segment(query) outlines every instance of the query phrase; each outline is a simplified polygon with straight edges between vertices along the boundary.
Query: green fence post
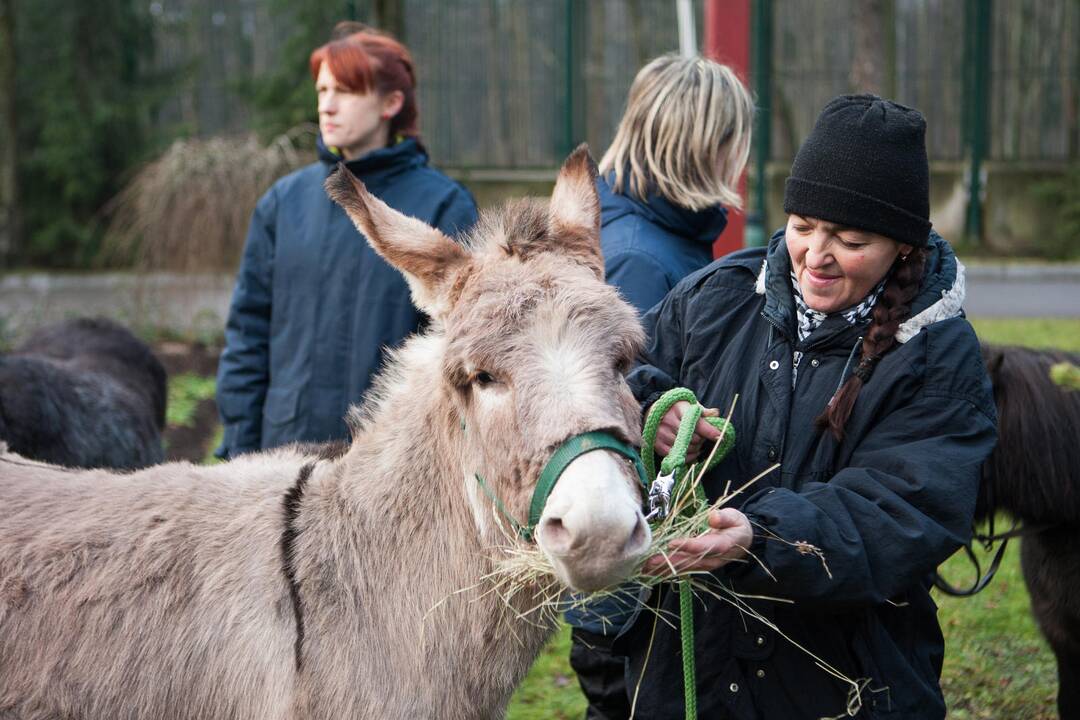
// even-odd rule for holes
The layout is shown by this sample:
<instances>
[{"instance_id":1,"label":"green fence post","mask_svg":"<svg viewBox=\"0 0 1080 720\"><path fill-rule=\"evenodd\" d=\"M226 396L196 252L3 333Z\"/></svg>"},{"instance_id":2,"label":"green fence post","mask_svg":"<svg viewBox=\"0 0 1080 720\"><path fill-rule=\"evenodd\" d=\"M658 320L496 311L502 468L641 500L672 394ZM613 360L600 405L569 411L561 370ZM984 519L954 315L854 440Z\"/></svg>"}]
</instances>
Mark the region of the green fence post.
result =
<instances>
[{"instance_id":1,"label":"green fence post","mask_svg":"<svg viewBox=\"0 0 1080 720\"><path fill-rule=\"evenodd\" d=\"M754 138L755 172L753 198L749 203L744 240L746 247L762 246L767 242L769 229L767 213L768 185L768 164L771 154L771 92L773 17L771 0L754 0L752 24L753 32L752 40L754 89L758 106L754 126Z\"/></svg>"},{"instance_id":2,"label":"green fence post","mask_svg":"<svg viewBox=\"0 0 1080 720\"><path fill-rule=\"evenodd\" d=\"M565 84L565 109L563 121L563 157L567 156L583 139L583 114L586 102L583 75L579 70L583 67L584 45L583 41L587 34L587 6L583 0L565 0Z\"/></svg>"},{"instance_id":3,"label":"green fence post","mask_svg":"<svg viewBox=\"0 0 1080 720\"><path fill-rule=\"evenodd\" d=\"M982 204L985 190L982 163L987 153L989 142L989 88L991 59L991 0L967 0L965 4L964 61L964 140L967 178L968 200L964 232L966 243L981 244L984 229Z\"/></svg>"}]
</instances>

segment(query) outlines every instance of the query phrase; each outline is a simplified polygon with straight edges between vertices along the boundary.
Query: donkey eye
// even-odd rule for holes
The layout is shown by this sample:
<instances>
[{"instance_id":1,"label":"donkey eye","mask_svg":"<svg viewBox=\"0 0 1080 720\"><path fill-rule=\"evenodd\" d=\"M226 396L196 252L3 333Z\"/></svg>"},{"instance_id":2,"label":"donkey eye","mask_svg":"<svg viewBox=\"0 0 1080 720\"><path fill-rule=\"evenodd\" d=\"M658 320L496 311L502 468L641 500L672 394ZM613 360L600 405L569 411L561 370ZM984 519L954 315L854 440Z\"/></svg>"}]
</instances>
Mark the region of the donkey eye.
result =
<instances>
[{"instance_id":1,"label":"donkey eye","mask_svg":"<svg viewBox=\"0 0 1080 720\"><path fill-rule=\"evenodd\" d=\"M493 375L486 371L477 371L472 378L472 382L481 387L486 387L496 382L496 381Z\"/></svg>"}]
</instances>

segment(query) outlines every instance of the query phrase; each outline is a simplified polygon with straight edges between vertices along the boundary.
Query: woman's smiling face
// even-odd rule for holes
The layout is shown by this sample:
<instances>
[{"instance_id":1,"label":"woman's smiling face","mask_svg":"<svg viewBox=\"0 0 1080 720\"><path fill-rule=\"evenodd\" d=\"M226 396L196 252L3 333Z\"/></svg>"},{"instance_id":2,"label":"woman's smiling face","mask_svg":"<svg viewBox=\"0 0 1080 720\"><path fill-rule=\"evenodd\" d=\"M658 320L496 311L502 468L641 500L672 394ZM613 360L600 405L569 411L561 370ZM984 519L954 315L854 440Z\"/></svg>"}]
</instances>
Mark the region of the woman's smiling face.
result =
<instances>
[{"instance_id":1,"label":"woman's smiling face","mask_svg":"<svg viewBox=\"0 0 1080 720\"><path fill-rule=\"evenodd\" d=\"M903 244L879 234L847 227L815 218L790 215L786 226L785 237L795 276L800 286L804 300L810 308L827 314L847 309L862 300L886 274L898 256L910 254L912 246Z\"/></svg>"}]
</instances>

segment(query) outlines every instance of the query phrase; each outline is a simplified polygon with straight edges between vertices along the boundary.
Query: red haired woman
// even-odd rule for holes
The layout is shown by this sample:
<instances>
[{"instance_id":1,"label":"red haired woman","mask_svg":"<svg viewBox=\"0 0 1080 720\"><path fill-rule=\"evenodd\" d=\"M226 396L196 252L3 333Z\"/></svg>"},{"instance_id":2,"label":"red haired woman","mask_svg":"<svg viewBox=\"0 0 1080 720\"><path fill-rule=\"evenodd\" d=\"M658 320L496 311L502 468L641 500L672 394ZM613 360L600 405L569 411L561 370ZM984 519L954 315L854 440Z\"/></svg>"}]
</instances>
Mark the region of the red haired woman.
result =
<instances>
[{"instance_id":1,"label":"red haired woman","mask_svg":"<svg viewBox=\"0 0 1080 720\"><path fill-rule=\"evenodd\" d=\"M364 30L330 42L310 54L310 70L317 89L319 121L318 161L278 181L259 201L251 223L226 327L226 344L219 367L217 398L225 434L217 455L226 457L296 441L323 441L347 438L345 418L349 405L360 401L385 353L418 327L421 317L411 304L405 280L371 250L338 205L331 202L322 188L327 175L341 162L386 204L455 236L476 221L476 207L468 191L430 166L420 141L414 65L407 49L390 36Z\"/></svg>"}]
</instances>

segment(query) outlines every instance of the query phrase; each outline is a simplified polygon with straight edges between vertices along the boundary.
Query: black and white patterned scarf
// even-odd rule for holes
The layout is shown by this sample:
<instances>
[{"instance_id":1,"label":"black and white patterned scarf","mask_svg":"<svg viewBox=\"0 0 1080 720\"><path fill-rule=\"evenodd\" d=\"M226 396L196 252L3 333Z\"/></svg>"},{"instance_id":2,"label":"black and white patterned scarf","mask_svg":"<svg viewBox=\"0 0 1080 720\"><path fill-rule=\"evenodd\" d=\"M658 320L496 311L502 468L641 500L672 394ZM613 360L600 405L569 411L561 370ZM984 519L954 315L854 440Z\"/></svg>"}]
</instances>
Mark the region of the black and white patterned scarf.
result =
<instances>
[{"instance_id":1,"label":"black and white patterned scarf","mask_svg":"<svg viewBox=\"0 0 1080 720\"><path fill-rule=\"evenodd\" d=\"M791 278L794 299L796 308L798 341L803 342L822 324L829 315L820 311L809 308L802 296L801 288L793 270ZM850 325L859 325L869 319L876 303L883 291L888 275L885 276L860 302L840 313ZM797 377L797 372L803 353L797 350L793 354L792 388L794 388Z\"/></svg>"}]
</instances>

